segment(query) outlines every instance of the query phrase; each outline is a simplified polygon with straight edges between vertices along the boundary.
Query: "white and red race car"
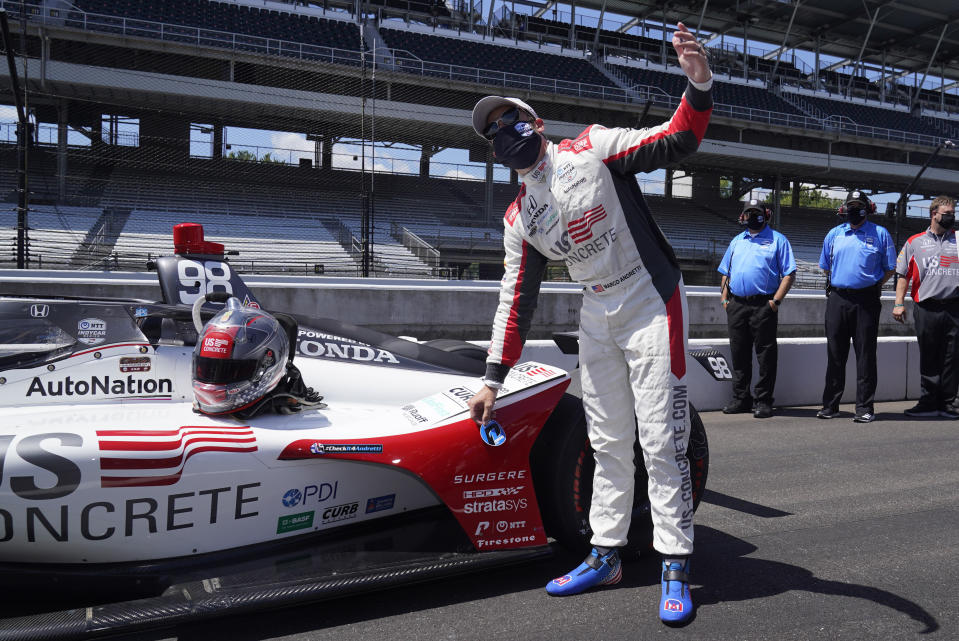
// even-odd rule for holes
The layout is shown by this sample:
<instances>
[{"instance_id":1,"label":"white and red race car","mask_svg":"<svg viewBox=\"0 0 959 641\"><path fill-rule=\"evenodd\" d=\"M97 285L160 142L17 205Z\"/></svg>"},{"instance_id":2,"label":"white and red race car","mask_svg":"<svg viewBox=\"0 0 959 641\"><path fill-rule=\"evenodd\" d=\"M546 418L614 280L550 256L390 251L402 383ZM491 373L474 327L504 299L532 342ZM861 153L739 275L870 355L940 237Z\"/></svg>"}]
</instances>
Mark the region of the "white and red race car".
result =
<instances>
[{"instance_id":1,"label":"white and red race car","mask_svg":"<svg viewBox=\"0 0 959 641\"><path fill-rule=\"evenodd\" d=\"M483 433L469 417L466 403L481 384L485 353L469 345L446 341L416 343L331 319L295 317L295 363L306 383L324 395L326 407L289 414L262 414L247 421L201 415L194 411L190 361L197 336L190 306L216 292L231 294L250 306L260 305L225 258L222 245L204 241L198 224L175 228L176 255L156 261L163 302L64 298L0 298L0 582L6 595L28 595L0 606L0 637L45 638L86 636L160 625L227 612L284 605L465 572L549 554L552 539L572 548L587 545L592 466L580 399L566 392L571 374L551 365L527 361L513 368L496 403L497 433ZM689 483L697 505L705 488L709 452L703 425L693 410ZM629 548L635 553L650 549L651 528L645 492L637 492ZM638 488L647 485L641 459L636 467ZM207 302L205 316L216 310Z\"/></svg>"}]
</instances>

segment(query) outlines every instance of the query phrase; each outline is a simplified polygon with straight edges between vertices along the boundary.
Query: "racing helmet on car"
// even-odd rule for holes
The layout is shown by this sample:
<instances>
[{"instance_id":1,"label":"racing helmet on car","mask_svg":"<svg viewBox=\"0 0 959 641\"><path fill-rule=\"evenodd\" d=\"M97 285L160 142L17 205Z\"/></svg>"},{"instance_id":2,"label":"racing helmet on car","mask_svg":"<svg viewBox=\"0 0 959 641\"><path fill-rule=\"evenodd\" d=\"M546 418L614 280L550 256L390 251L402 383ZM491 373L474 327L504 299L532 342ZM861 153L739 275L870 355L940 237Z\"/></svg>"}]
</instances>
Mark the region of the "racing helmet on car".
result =
<instances>
[{"instance_id":1,"label":"racing helmet on car","mask_svg":"<svg viewBox=\"0 0 959 641\"><path fill-rule=\"evenodd\" d=\"M286 375L291 343L287 334L276 318L260 309L243 306L238 299L230 297L224 308L203 326L193 353L192 370L193 387L196 404L200 412L213 415L234 413L256 404L273 390Z\"/></svg>"}]
</instances>

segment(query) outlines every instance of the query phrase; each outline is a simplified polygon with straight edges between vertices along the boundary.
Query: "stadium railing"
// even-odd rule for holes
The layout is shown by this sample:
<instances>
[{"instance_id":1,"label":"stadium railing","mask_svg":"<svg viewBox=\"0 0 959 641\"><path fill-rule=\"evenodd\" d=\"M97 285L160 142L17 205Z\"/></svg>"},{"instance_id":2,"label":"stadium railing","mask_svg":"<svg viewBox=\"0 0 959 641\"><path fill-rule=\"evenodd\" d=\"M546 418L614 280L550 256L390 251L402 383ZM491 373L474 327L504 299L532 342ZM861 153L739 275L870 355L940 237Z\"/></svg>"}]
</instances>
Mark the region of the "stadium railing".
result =
<instances>
[{"instance_id":1,"label":"stadium railing","mask_svg":"<svg viewBox=\"0 0 959 641\"><path fill-rule=\"evenodd\" d=\"M102 31L133 37L146 37L249 52L350 65L362 64L364 54L360 52L240 34L105 15L78 13L81 18L74 26L85 30ZM657 87L637 85L626 89L497 71L422 60L408 55L397 54L394 58L394 68L402 72L486 85L626 103L635 103L650 99L654 104L676 106L679 97L665 97ZM842 122L785 114L736 105L717 103L714 107L714 114L770 124L874 138L903 143L936 146L945 139L941 136ZM22 3L27 7L28 20L44 22L52 21L62 27L63 18L53 19L48 16L51 9L39 4ZM19 11L20 2L0 0L0 8L6 5Z\"/></svg>"}]
</instances>

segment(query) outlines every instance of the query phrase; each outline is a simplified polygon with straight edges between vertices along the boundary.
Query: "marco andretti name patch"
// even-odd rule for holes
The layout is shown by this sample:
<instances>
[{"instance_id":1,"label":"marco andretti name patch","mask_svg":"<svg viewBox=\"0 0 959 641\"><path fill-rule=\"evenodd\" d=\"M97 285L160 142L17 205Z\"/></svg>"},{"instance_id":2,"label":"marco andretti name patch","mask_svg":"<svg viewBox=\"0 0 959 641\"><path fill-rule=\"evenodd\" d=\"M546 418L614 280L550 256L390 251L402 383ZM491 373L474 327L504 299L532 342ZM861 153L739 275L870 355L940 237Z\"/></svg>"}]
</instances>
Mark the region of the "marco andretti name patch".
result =
<instances>
[{"instance_id":1,"label":"marco andretti name patch","mask_svg":"<svg viewBox=\"0 0 959 641\"><path fill-rule=\"evenodd\" d=\"M317 455L343 453L383 453L383 446L380 444L335 444L314 442L310 447L310 452Z\"/></svg>"},{"instance_id":2,"label":"marco andretti name patch","mask_svg":"<svg viewBox=\"0 0 959 641\"><path fill-rule=\"evenodd\" d=\"M170 397L172 393L172 379L135 378L132 374L125 377L93 376L86 379L74 379L69 376L59 380L48 380L44 382L40 377L33 377L25 394L26 398L34 395L55 397L66 396L157 396Z\"/></svg>"}]
</instances>

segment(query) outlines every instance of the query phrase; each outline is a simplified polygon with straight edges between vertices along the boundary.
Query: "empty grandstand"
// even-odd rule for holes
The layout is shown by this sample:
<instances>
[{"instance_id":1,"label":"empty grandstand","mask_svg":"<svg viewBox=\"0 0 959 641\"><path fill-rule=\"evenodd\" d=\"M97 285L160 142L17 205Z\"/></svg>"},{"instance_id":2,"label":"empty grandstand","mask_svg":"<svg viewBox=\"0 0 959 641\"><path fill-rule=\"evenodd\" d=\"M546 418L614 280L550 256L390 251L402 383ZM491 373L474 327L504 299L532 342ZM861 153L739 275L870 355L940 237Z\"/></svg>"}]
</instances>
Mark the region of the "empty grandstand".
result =
<instances>
[{"instance_id":1,"label":"empty grandstand","mask_svg":"<svg viewBox=\"0 0 959 641\"><path fill-rule=\"evenodd\" d=\"M0 239L0 265L142 271L153 257L171 251L170 228L179 221L204 223L208 237L239 253L229 259L243 272L497 279L501 270L502 214L516 193L516 176L494 165L488 147L469 129L469 111L477 98L490 93L519 95L536 106L552 139L573 138L592 121L614 126L646 126L660 123L673 111L686 84L667 40L676 22L696 25L712 56L715 78L713 119L700 152L655 180L650 207L684 264L688 282L715 282L715 267L737 225L738 201L747 194L768 194L776 209L775 223L794 242L804 285L821 285L817 261L823 235L836 221L833 210L809 208L799 195L802 190L864 188L893 202L935 152L935 158L913 190L916 200L959 185L959 155L944 144L959 133L959 39L933 0L919 0L913 10L898 5L882 18L867 14L852 1L761 2L745 15L731 1L713 0L705 13L646 0L537 7L505 3L194 0L172 3L130 0L0 1L9 18L21 100L29 114L31 143L18 155L12 76L0 68ZM826 5L844 8L852 25L822 37ZM882 220L900 237L923 224L900 211ZM253 148L240 143L236 133L247 129L276 134ZM459 152L456 171L440 171L439 153ZM915 35L904 43L883 37L900 31L906 23ZM416 150L416 158L395 161L399 148ZM548 271L551 278L568 278L559 263ZM277 140L295 140L303 145L290 150Z\"/></svg>"}]
</instances>

